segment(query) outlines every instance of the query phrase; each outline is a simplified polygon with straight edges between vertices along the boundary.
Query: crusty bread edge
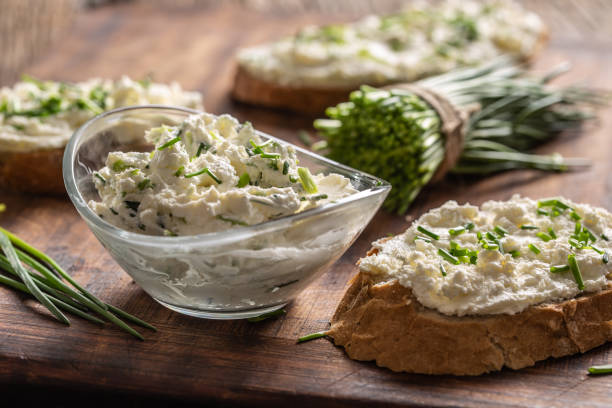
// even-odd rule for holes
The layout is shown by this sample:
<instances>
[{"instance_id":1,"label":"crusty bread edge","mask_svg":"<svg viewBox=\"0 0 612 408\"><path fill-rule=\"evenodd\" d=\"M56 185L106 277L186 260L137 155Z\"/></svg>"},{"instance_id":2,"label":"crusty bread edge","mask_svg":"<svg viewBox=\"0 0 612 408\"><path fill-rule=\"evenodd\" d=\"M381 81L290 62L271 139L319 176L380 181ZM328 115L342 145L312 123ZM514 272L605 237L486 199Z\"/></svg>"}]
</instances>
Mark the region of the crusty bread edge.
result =
<instances>
[{"instance_id":1,"label":"crusty bread edge","mask_svg":"<svg viewBox=\"0 0 612 408\"><path fill-rule=\"evenodd\" d=\"M605 290L561 302L534 306L514 315L496 315L457 317L444 315L421 305L414 297L410 289L402 286L396 281L378 282L371 276L361 272L353 277L331 320L331 327L328 333L336 345L344 347L350 358L363 361L375 361L377 365L396 371L429 374L478 375L508 367L512 369L525 368L550 357L561 357L586 351L612 340L612 281Z\"/></svg>"},{"instance_id":2,"label":"crusty bread edge","mask_svg":"<svg viewBox=\"0 0 612 408\"><path fill-rule=\"evenodd\" d=\"M54 149L38 150L30 152L0 152L0 190L7 191L48 194L65 194L65 189L62 174L62 164L64 149L63 147Z\"/></svg>"}]
</instances>

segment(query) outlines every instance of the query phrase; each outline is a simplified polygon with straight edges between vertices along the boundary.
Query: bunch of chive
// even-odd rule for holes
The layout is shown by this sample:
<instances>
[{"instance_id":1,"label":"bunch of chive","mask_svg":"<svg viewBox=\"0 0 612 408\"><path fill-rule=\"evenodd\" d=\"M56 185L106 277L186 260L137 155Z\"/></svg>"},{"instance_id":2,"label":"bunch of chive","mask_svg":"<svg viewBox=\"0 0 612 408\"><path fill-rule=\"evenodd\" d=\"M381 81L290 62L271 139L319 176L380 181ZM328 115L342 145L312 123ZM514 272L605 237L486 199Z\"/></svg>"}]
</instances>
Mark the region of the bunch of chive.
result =
<instances>
[{"instance_id":1,"label":"bunch of chive","mask_svg":"<svg viewBox=\"0 0 612 408\"><path fill-rule=\"evenodd\" d=\"M563 130L575 128L592 116L578 105L601 105L606 101L600 94L584 89L572 87L560 89L551 88L546 84L564 70L559 68L540 78L524 77L525 71L508 58L501 58L481 67L456 70L420 81L415 84L445 98L459 111L470 112L476 105L479 109L464 123L465 138L461 155L451 172L465 174L485 174L505 170L527 168L551 171L562 171L588 165L587 161L579 159L564 159L557 155L543 156L523 152L550 139ZM443 125L440 114L420 97L409 91L400 89L384 90L364 86L351 94L349 101L327 109L326 113L330 119L318 119L313 123L325 139L328 157L388 180L394 186L384 206L389 210L404 213L422 189L432 178L445 157L445 138L442 133Z\"/></svg>"},{"instance_id":2,"label":"bunch of chive","mask_svg":"<svg viewBox=\"0 0 612 408\"><path fill-rule=\"evenodd\" d=\"M65 324L69 325L70 321L63 312L67 312L98 324L104 324L103 318L111 322L140 340L144 340L143 336L123 321L123 319L137 325L156 331L155 327L124 311L100 300L77 283L49 256L33 247L5 229L0 228L0 271L6 274L0 274L0 283L33 296L52 313L55 318Z\"/></svg>"}]
</instances>

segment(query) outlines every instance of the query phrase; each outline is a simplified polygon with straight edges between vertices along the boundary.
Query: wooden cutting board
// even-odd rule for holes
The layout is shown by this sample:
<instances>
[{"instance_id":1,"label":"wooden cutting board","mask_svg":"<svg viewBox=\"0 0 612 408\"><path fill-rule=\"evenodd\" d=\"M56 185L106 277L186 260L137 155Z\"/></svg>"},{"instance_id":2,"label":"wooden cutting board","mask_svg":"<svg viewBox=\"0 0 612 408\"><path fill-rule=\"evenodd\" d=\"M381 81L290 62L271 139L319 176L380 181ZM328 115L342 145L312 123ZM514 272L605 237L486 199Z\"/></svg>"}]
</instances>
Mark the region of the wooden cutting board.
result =
<instances>
[{"instance_id":1,"label":"wooden cutting board","mask_svg":"<svg viewBox=\"0 0 612 408\"><path fill-rule=\"evenodd\" d=\"M612 362L611 348L607 344L580 356L544 361L531 368L515 371L509 370L473 378L439 377L393 373L369 363L351 361L342 350L324 339L297 345L297 337L325 329L349 279L355 272L354 264L367 250L374 239L404 230L410 223L402 217L380 212L350 250L325 274L287 308L286 317L257 323L201 320L176 314L155 303L121 270L92 235L67 198L13 195L0 191L0 200L9 208L0 218L0 224L52 255L83 285L101 298L158 326L159 333L144 332L147 341L141 342L111 326L101 328L74 317L72 327L61 326L25 297L0 286L0 381L4 390L8 384L54 386L90 392L118 392L201 401L259 405L328 406L608 406L612 405L612 377L589 377L585 370L591 365ZM26 72L39 77L74 81L96 76L118 77L124 73L137 78L152 72L157 81L179 80L185 88L204 91L206 108L215 113L229 112L267 132L298 144L298 129L310 129L311 119L232 104L227 95L233 75L232 57L236 47L272 39L310 21L326 21L331 17L312 14L293 16L254 12L231 6L193 6L153 8L144 2L98 9L80 17L71 35L32 65ZM507 200L514 192L535 198L557 194L612 210L612 163L611 159L612 111L602 109L599 123L577 134L564 136L541 151L592 158L594 166L585 172L555 175L524 171L487 178L452 178L425 190L407 215L410 220L450 199L478 204L489 199ZM586 80L590 85L612 89L610 44L555 40L535 66L540 69L570 58L576 67L567 79Z\"/></svg>"}]
</instances>

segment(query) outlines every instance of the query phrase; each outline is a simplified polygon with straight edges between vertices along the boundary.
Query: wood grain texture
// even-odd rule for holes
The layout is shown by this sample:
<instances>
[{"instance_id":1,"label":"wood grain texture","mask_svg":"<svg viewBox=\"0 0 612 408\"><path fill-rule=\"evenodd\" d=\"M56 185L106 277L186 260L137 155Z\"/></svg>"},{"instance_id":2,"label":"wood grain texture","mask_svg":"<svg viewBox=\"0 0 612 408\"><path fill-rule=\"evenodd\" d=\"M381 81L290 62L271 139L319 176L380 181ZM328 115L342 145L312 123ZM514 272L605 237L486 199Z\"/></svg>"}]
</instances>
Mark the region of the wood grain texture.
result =
<instances>
[{"instance_id":1,"label":"wood grain texture","mask_svg":"<svg viewBox=\"0 0 612 408\"><path fill-rule=\"evenodd\" d=\"M0 215L0 224L54 256L76 279L101 298L147 320L160 329L158 333L147 333L143 343L110 326L101 328L75 318L70 328L59 325L25 297L0 287L0 381L4 390L9 384L56 386L102 393L121 391L136 394L205 402L275 406L474 406L580 406L609 407L612 403L612 377L587 377L587 367L612 361L612 350L608 344L582 355L547 361L517 372L509 370L474 378L435 377L394 373L369 363L354 362L325 339L297 345L295 338L326 327L355 268L353 263L367 251L372 241L389 233L399 233L410 224L402 217L380 212L349 251L327 272L289 306L285 318L253 324L243 321L208 321L181 316L162 307L141 291L100 246L67 199L41 196L22 196L0 192L0 202L6 202L8 211ZM151 72L158 81L178 80L185 88L203 91L208 110L216 113L229 112L262 130L298 144L297 129L311 129L311 119L234 104L228 94L234 74L233 57L236 47L277 38L308 22L330 21L332 17L309 12L295 16L258 12L227 6L154 6L144 2L97 9L79 18L73 34L27 69L41 78L80 80L94 76L117 77L123 74L139 77ZM449 199L477 204L490 199L508 199L514 192L535 198L556 194L612 210L612 163L610 159L612 111L602 110L600 121L577 134L564 136L540 151L590 157L595 162L591 169L578 173L554 175L523 171L483 179L452 177L425 189L407 216L412 219ZM583 80L590 85L612 89L610 45L558 41L552 32L552 44L536 64L536 70L570 58L575 68L566 80Z\"/></svg>"}]
</instances>

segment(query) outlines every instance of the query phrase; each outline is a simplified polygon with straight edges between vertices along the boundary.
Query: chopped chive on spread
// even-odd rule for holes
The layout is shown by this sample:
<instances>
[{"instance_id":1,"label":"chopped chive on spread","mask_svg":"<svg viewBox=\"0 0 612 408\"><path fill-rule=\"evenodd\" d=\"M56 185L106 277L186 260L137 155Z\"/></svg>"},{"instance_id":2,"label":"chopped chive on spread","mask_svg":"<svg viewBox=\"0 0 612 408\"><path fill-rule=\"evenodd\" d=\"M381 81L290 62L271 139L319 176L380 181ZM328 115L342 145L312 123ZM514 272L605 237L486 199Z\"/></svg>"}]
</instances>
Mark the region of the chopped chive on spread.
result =
<instances>
[{"instance_id":1,"label":"chopped chive on spread","mask_svg":"<svg viewBox=\"0 0 612 408\"><path fill-rule=\"evenodd\" d=\"M286 160L283 164L282 174L285 175L289 174L288 173L289 167L289 162L287 161Z\"/></svg>"},{"instance_id":2,"label":"chopped chive on spread","mask_svg":"<svg viewBox=\"0 0 612 408\"><path fill-rule=\"evenodd\" d=\"M577 262L574 254L569 254L568 257L568 263L573 275L576 282L578 286L579 290L584 290L584 285L581 273Z\"/></svg>"},{"instance_id":3,"label":"chopped chive on spread","mask_svg":"<svg viewBox=\"0 0 612 408\"><path fill-rule=\"evenodd\" d=\"M612 364L607 364L609 365L602 365L589 367L588 371L590 375L591 374L595 375L604 374L612 374Z\"/></svg>"},{"instance_id":4,"label":"chopped chive on spread","mask_svg":"<svg viewBox=\"0 0 612 408\"><path fill-rule=\"evenodd\" d=\"M602 232L601 237L602 239L606 241L608 241L611 239L603 233Z\"/></svg>"},{"instance_id":5,"label":"chopped chive on spread","mask_svg":"<svg viewBox=\"0 0 612 408\"><path fill-rule=\"evenodd\" d=\"M140 182L139 182L137 186L140 191L144 190L145 188L152 187L151 180L149 179L145 179Z\"/></svg>"},{"instance_id":6,"label":"chopped chive on spread","mask_svg":"<svg viewBox=\"0 0 612 408\"><path fill-rule=\"evenodd\" d=\"M539 248L538 248L534 245L533 244L529 244L528 247L531 251L537 255L537 254L541 254L539 253L541 252Z\"/></svg>"},{"instance_id":7,"label":"chopped chive on spread","mask_svg":"<svg viewBox=\"0 0 612 408\"><path fill-rule=\"evenodd\" d=\"M195 157L199 157L203 151L207 151L209 150L211 146L203 142L200 142L200 143L196 152L196 153Z\"/></svg>"},{"instance_id":8,"label":"chopped chive on spread","mask_svg":"<svg viewBox=\"0 0 612 408\"><path fill-rule=\"evenodd\" d=\"M489 250L495 250L499 249L499 246L497 244L484 241L481 241L481 245L484 249Z\"/></svg>"},{"instance_id":9,"label":"chopped chive on spread","mask_svg":"<svg viewBox=\"0 0 612 408\"><path fill-rule=\"evenodd\" d=\"M113 171L118 172L125 170L128 168L134 167L132 166L127 164L122 160L117 160L117 161L113 163L112 167L111 167Z\"/></svg>"},{"instance_id":10,"label":"chopped chive on spread","mask_svg":"<svg viewBox=\"0 0 612 408\"><path fill-rule=\"evenodd\" d=\"M588 247L593 250L599 254L602 255L604 254L604 251L597 247L591 245L591 246Z\"/></svg>"},{"instance_id":11,"label":"chopped chive on spread","mask_svg":"<svg viewBox=\"0 0 612 408\"><path fill-rule=\"evenodd\" d=\"M276 159L280 157L280 154L276 153L261 153L260 157L261 156L263 158Z\"/></svg>"},{"instance_id":12,"label":"chopped chive on spread","mask_svg":"<svg viewBox=\"0 0 612 408\"><path fill-rule=\"evenodd\" d=\"M548 211L540 209L539 207L537 210L537 214L542 215L550 215L550 213Z\"/></svg>"},{"instance_id":13,"label":"chopped chive on spread","mask_svg":"<svg viewBox=\"0 0 612 408\"><path fill-rule=\"evenodd\" d=\"M503 237L508 234L508 231L503 228L504 227L499 226L495 226L494 228L494 232L500 237Z\"/></svg>"},{"instance_id":14,"label":"chopped chive on spread","mask_svg":"<svg viewBox=\"0 0 612 408\"><path fill-rule=\"evenodd\" d=\"M113 213L114 215L118 215L118 212L111 207L109 207L109 208L112 214Z\"/></svg>"},{"instance_id":15,"label":"chopped chive on spread","mask_svg":"<svg viewBox=\"0 0 612 408\"><path fill-rule=\"evenodd\" d=\"M471 231L475 226L472 222L468 222L464 227L469 231Z\"/></svg>"},{"instance_id":16,"label":"chopped chive on spread","mask_svg":"<svg viewBox=\"0 0 612 408\"><path fill-rule=\"evenodd\" d=\"M581 218L579 214L578 214L574 211L573 210L570 214L570 216L573 220L577 221L581 220Z\"/></svg>"},{"instance_id":17,"label":"chopped chive on spread","mask_svg":"<svg viewBox=\"0 0 612 408\"><path fill-rule=\"evenodd\" d=\"M418 226L417 229L420 232L430 237L435 240L439 240L440 236L437 234L436 234L421 226Z\"/></svg>"},{"instance_id":18,"label":"chopped chive on spread","mask_svg":"<svg viewBox=\"0 0 612 408\"><path fill-rule=\"evenodd\" d=\"M520 251L516 250L513 250L508 253L513 257L511 258L518 258L520 255Z\"/></svg>"},{"instance_id":19,"label":"chopped chive on spread","mask_svg":"<svg viewBox=\"0 0 612 408\"><path fill-rule=\"evenodd\" d=\"M454 236L460 235L466 231L466 228L464 227L457 227L459 228L449 229L449 235Z\"/></svg>"},{"instance_id":20,"label":"chopped chive on spread","mask_svg":"<svg viewBox=\"0 0 612 408\"><path fill-rule=\"evenodd\" d=\"M317 195L309 197L309 200L314 201L322 200L323 199L327 199L328 197L328 195L326 194L320 194L318 195Z\"/></svg>"},{"instance_id":21,"label":"chopped chive on spread","mask_svg":"<svg viewBox=\"0 0 612 408\"><path fill-rule=\"evenodd\" d=\"M447 273L442 263L440 263L440 266L439 266L441 274L443 275L441 276L447 276Z\"/></svg>"},{"instance_id":22,"label":"chopped chive on spread","mask_svg":"<svg viewBox=\"0 0 612 408\"><path fill-rule=\"evenodd\" d=\"M553 238L551 239L556 239L557 237L556 233L555 232L552 228L548 228L548 232L550 236L551 237Z\"/></svg>"},{"instance_id":23,"label":"chopped chive on spread","mask_svg":"<svg viewBox=\"0 0 612 408\"><path fill-rule=\"evenodd\" d=\"M557 199L549 199L545 200L542 200L538 201L538 208L543 207L556 207L563 210L567 209L571 208L570 207L559 200Z\"/></svg>"},{"instance_id":24,"label":"chopped chive on spread","mask_svg":"<svg viewBox=\"0 0 612 408\"><path fill-rule=\"evenodd\" d=\"M416 236L414 239L414 241L419 240L421 240L428 243L432 243L432 240L429 239L425 237L420 236Z\"/></svg>"},{"instance_id":25,"label":"chopped chive on spread","mask_svg":"<svg viewBox=\"0 0 612 408\"><path fill-rule=\"evenodd\" d=\"M461 263L459 259L449 253L449 252L442 248L438 248L438 254L447 261L455 265L459 265Z\"/></svg>"},{"instance_id":26,"label":"chopped chive on spread","mask_svg":"<svg viewBox=\"0 0 612 408\"><path fill-rule=\"evenodd\" d=\"M559 265L555 266L551 266L550 268L550 272L554 273L558 273L565 272L570 270L570 266L568 265Z\"/></svg>"},{"instance_id":27,"label":"chopped chive on spread","mask_svg":"<svg viewBox=\"0 0 612 408\"><path fill-rule=\"evenodd\" d=\"M184 172L184 166L180 166L174 174L177 177L181 176Z\"/></svg>"},{"instance_id":28,"label":"chopped chive on spread","mask_svg":"<svg viewBox=\"0 0 612 408\"><path fill-rule=\"evenodd\" d=\"M540 229L536 226L530 225L521 225L520 228L522 230L535 230Z\"/></svg>"},{"instance_id":29,"label":"chopped chive on spread","mask_svg":"<svg viewBox=\"0 0 612 408\"><path fill-rule=\"evenodd\" d=\"M106 180L97 172L95 172L94 175L94 177L98 178L103 184L106 184Z\"/></svg>"},{"instance_id":30,"label":"chopped chive on spread","mask_svg":"<svg viewBox=\"0 0 612 408\"><path fill-rule=\"evenodd\" d=\"M609 262L609 257L607 252L604 252L604 253L602 257L602 261L604 264L608 264Z\"/></svg>"},{"instance_id":31,"label":"chopped chive on spread","mask_svg":"<svg viewBox=\"0 0 612 408\"><path fill-rule=\"evenodd\" d=\"M539 232L535 235L538 237L544 241L544 242L548 242L548 241L552 240L552 237L549 235L543 232Z\"/></svg>"},{"instance_id":32,"label":"chopped chive on spread","mask_svg":"<svg viewBox=\"0 0 612 408\"><path fill-rule=\"evenodd\" d=\"M193 173L187 174L185 174L184 178L191 178L202 174L206 174L210 176L217 184L222 184L222 181L207 168L205 168L201 170Z\"/></svg>"},{"instance_id":33,"label":"chopped chive on spread","mask_svg":"<svg viewBox=\"0 0 612 408\"><path fill-rule=\"evenodd\" d=\"M137 201L133 201L125 200L124 202L127 208L132 210L136 212L138 209L140 204L141 203Z\"/></svg>"},{"instance_id":34,"label":"chopped chive on spread","mask_svg":"<svg viewBox=\"0 0 612 408\"><path fill-rule=\"evenodd\" d=\"M238 182L237 187L240 188L244 187L250 183L250 178L249 174L245 172L240 177Z\"/></svg>"},{"instance_id":35,"label":"chopped chive on spread","mask_svg":"<svg viewBox=\"0 0 612 408\"><path fill-rule=\"evenodd\" d=\"M312 177L311 173L308 169L303 167L299 167L297 171L301 184L305 191L309 194L314 194L318 192L318 189L316 184Z\"/></svg>"},{"instance_id":36,"label":"chopped chive on spread","mask_svg":"<svg viewBox=\"0 0 612 408\"><path fill-rule=\"evenodd\" d=\"M159 147L158 148L159 151L163 150L177 143L181 140L180 136L178 136L174 138L165 143Z\"/></svg>"},{"instance_id":37,"label":"chopped chive on spread","mask_svg":"<svg viewBox=\"0 0 612 408\"><path fill-rule=\"evenodd\" d=\"M220 215L217 215L216 218L223 221L231 223L233 225L235 225L248 226L249 224L243 221L234 219Z\"/></svg>"}]
</instances>

